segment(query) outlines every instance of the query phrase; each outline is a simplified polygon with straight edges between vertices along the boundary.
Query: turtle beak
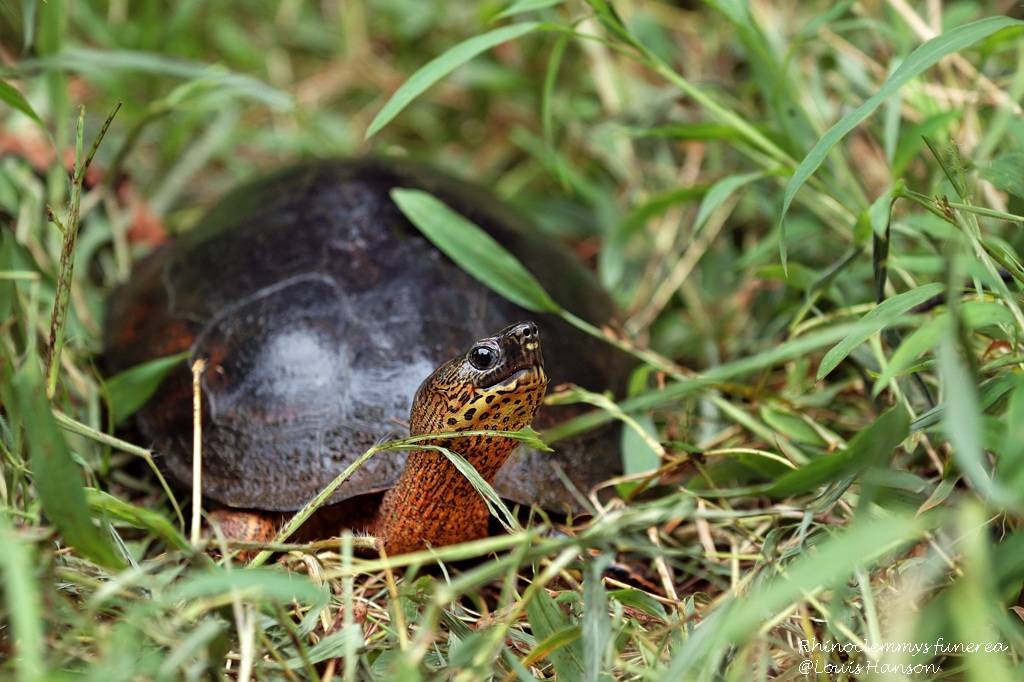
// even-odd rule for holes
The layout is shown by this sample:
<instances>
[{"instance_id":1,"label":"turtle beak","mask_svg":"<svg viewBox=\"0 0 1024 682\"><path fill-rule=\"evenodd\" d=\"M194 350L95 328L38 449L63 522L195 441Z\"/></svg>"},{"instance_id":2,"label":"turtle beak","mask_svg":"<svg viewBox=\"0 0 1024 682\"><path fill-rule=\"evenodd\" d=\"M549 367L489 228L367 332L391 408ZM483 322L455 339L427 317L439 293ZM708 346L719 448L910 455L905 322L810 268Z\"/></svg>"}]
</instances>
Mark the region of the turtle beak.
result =
<instances>
[{"instance_id":1,"label":"turtle beak","mask_svg":"<svg viewBox=\"0 0 1024 682\"><path fill-rule=\"evenodd\" d=\"M510 326L499 332L496 338L503 357L503 364L508 368L506 372L510 374L523 369L538 368L543 372L543 359L539 331L536 325L532 322L520 322Z\"/></svg>"},{"instance_id":2,"label":"turtle beak","mask_svg":"<svg viewBox=\"0 0 1024 682\"><path fill-rule=\"evenodd\" d=\"M502 362L489 373L494 379L492 386L506 383L511 380L522 381L532 378L532 382L547 383L547 376L544 369L539 330L533 322L519 322L504 329L494 337L501 354Z\"/></svg>"}]
</instances>

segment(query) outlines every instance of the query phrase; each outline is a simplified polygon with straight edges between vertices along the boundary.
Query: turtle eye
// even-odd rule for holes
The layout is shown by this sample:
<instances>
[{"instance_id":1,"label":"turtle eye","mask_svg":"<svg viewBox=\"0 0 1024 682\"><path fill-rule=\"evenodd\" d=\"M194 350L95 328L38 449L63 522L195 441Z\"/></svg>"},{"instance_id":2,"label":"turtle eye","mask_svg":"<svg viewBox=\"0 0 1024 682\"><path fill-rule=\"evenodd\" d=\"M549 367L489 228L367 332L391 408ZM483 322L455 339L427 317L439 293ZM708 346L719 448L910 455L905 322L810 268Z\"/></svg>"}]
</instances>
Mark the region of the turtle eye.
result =
<instances>
[{"instance_id":1,"label":"turtle eye","mask_svg":"<svg viewBox=\"0 0 1024 682\"><path fill-rule=\"evenodd\" d=\"M476 369L482 371L490 369L497 363L498 354L495 350L487 346L479 345L472 348L468 355L469 363Z\"/></svg>"}]
</instances>

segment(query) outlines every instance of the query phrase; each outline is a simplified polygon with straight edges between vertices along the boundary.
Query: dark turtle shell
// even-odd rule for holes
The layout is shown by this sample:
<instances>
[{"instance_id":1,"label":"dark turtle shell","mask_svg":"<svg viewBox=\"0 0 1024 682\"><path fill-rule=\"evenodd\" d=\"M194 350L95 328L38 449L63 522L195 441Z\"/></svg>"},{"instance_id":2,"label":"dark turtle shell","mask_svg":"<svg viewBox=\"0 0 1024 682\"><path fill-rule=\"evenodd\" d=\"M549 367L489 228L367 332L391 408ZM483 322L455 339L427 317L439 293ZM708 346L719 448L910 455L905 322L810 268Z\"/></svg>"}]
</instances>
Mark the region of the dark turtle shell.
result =
<instances>
[{"instance_id":1,"label":"dark turtle shell","mask_svg":"<svg viewBox=\"0 0 1024 682\"><path fill-rule=\"evenodd\" d=\"M117 290L109 303L105 354L110 371L119 371L147 360L185 350L209 360L205 376L203 494L229 506L285 511L299 508L365 450L381 440L404 435L414 392L426 375L477 339L520 319L535 319L540 327L546 365L553 386L569 381L594 390L620 389L628 363L621 354L550 315L537 315L511 304L461 270L435 248L401 214L388 195L395 186L425 189L483 228L528 267L555 299L584 319L600 324L612 317L612 305L591 274L566 251L541 236L492 195L427 168L390 160L316 161L289 168L230 192L194 229L139 263L129 283ZM495 488L509 500L556 509L579 508L564 480L583 491L620 471L617 437L607 431L558 444L554 455L519 449L498 475ZM137 415L138 426L172 475L187 486L191 480L191 378L184 362ZM373 457L339 488L332 501L390 488L403 466L405 454L386 452ZM544 407L535 423L542 428L571 415L572 408Z\"/></svg>"}]
</instances>

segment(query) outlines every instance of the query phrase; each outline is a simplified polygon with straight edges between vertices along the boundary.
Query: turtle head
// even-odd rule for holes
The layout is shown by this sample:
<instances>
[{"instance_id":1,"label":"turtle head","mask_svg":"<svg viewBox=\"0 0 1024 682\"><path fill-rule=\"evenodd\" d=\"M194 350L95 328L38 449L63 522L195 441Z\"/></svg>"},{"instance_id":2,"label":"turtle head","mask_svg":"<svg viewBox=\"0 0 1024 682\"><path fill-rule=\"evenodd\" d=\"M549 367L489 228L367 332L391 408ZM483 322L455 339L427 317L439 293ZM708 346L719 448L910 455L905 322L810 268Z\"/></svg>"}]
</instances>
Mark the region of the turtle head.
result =
<instances>
[{"instance_id":1,"label":"turtle head","mask_svg":"<svg viewBox=\"0 0 1024 682\"><path fill-rule=\"evenodd\" d=\"M448 432L475 429L514 431L529 425L543 398L548 379L544 369L539 331L533 322L520 322L507 327L493 336L478 340L463 354L445 363L426 379L417 392L413 405L411 419L412 433Z\"/></svg>"}]
</instances>

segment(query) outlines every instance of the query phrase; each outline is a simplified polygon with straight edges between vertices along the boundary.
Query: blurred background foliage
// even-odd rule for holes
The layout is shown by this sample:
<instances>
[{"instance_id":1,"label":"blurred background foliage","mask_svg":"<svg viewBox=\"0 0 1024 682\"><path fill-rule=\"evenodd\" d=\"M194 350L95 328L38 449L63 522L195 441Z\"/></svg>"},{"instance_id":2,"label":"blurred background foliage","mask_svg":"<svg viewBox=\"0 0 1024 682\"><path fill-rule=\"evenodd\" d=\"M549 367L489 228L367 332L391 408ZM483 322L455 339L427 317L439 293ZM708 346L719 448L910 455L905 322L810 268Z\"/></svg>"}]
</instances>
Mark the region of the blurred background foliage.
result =
<instances>
[{"instance_id":1,"label":"blurred background foliage","mask_svg":"<svg viewBox=\"0 0 1024 682\"><path fill-rule=\"evenodd\" d=\"M993 19L1022 15L1015 1L934 0L626 2L536 0L428 3L409 0L270 2L0 0L0 340L4 611L0 620L0 671L27 680L71 671L102 679L431 677L706 679L798 679L800 663L936 663L944 672L917 678L1019 679L1024 645L1018 597L1024 578L1024 467L1020 229L1024 212L1024 44L1021 25ZM179 506L154 475L147 446L114 429L108 399L139 389L104 381L98 367L105 296L155 244L190 228L226 188L300 157L367 154L413 157L481 183L534 218L541 238L563 240L595 269L624 312L618 337L657 354L662 369L638 368L628 396L613 396L633 418L622 439L625 477L592 520L570 520L554 535L519 534L409 559L359 560L343 545L295 548L273 569L247 570L208 560L185 543ZM934 642L1002 642L1006 650L951 655L800 653L798 640L845 643ZM367 139L373 119L410 75L441 54L453 69ZM451 56L453 45L526 20L541 24L467 62ZM826 133L840 120L854 122L783 211L787 188ZM64 290L69 307L51 400L45 396L52 311ZM75 199L75 173L116 103L120 106ZM913 76L861 116L857 108L912 66ZM495 557L438 571L435 563L490 555ZM46 217L50 205L65 233Z\"/></svg>"}]
</instances>

